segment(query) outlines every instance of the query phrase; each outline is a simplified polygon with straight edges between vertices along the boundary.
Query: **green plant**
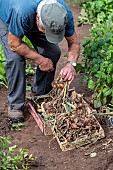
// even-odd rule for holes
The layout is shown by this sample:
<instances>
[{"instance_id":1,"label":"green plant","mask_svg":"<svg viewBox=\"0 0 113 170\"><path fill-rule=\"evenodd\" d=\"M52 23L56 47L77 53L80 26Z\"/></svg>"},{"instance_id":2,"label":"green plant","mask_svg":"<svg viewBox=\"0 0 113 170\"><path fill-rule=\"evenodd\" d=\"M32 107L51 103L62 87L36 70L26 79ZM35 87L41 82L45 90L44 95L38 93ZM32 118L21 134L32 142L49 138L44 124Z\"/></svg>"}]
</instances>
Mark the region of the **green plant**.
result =
<instances>
[{"instance_id":1,"label":"green plant","mask_svg":"<svg viewBox=\"0 0 113 170\"><path fill-rule=\"evenodd\" d=\"M22 40L31 48L33 48L33 47L29 39L25 36L24 36Z\"/></svg>"},{"instance_id":2,"label":"green plant","mask_svg":"<svg viewBox=\"0 0 113 170\"><path fill-rule=\"evenodd\" d=\"M5 59L4 54L2 49L2 45L0 43L0 85L5 85L3 86L8 87L7 80L6 81L5 67Z\"/></svg>"},{"instance_id":3,"label":"green plant","mask_svg":"<svg viewBox=\"0 0 113 170\"><path fill-rule=\"evenodd\" d=\"M17 170L21 169L26 170L28 169L28 164L27 162L31 160L34 160L33 156L28 154L28 150L26 149L18 149L16 145L12 146L8 146L12 144L11 143L9 139L11 138L7 137L4 137L0 136L0 169L3 170Z\"/></svg>"},{"instance_id":4,"label":"green plant","mask_svg":"<svg viewBox=\"0 0 113 170\"><path fill-rule=\"evenodd\" d=\"M26 68L26 76L30 76L34 75L35 71L35 67L34 69L31 64L28 64ZM31 85L27 84L26 87L26 91L31 91Z\"/></svg>"},{"instance_id":5,"label":"green plant","mask_svg":"<svg viewBox=\"0 0 113 170\"><path fill-rule=\"evenodd\" d=\"M26 75L28 76L29 75L33 75L35 73L35 69L33 68L31 64L29 64L26 68Z\"/></svg>"},{"instance_id":6,"label":"green plant","mask_svg":"<svg viewBox=\"0 0 113 170\"><path fill-rule=\"evenodd\" d=\"M21 130L22 128L26 128L25 127L24 123L20 122L16 123L12 123L11 128L11 130Z\"/></svg>"},{"instance_id":7,"label":"green plant","mask_svg":"<svg viewBox=\"0 0 113 170\"><path fill-rule=\"evenodd\" d=\"M94 104L95 107L100 107L101 105L112 104L113 104L113 31L112 26L113 28L113 23L109 21L108 20L106 25L106 23L95 25L91 30L90 36L89 36L83 44L84 49L83 51L85 67L85 74L83 78L83 82L88 81L88 87L93 90L94 90L95 95Z\"/></svg>"},{"instance_id":8,"label":"green plant","mask_svg":"<svg viewBox=\"0 0 113 170\"><path fill-rule=\"evenodd\" d=\"M106 20L107 20L110 14L113 13L113 0L91 0L87 2L82 5L82 8L80 16L78 18L78 23L77 21L78 25L80 25L86 23L102 23Z\"/></svg>"}]
</instances>

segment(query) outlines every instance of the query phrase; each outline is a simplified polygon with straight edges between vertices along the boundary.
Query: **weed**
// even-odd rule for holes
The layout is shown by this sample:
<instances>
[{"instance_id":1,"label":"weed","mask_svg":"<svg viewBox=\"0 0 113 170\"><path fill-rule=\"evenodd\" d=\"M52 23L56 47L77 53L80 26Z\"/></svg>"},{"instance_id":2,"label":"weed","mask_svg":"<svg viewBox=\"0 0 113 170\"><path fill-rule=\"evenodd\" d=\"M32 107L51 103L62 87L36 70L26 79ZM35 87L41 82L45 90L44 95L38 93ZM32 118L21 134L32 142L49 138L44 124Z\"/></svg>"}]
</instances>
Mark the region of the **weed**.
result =
<instances>
[{"instance_id":1,"label":"weed","mask_svg":"<svg viewBox=\"0 0 113 170\"><path fill-rule=\"evenodd\" d=\"M11 143L9 139L11 138L9 137L4 137L0 136L0 169L3 170L17 170L21 169L26 170L29 168L28 162L34 160L33 156L28 154L29 151L26 149L21 149L23 148L18 149L18 147L16 145L12 146L8 146L12 144Z\"/></svg>"}]
</instances>

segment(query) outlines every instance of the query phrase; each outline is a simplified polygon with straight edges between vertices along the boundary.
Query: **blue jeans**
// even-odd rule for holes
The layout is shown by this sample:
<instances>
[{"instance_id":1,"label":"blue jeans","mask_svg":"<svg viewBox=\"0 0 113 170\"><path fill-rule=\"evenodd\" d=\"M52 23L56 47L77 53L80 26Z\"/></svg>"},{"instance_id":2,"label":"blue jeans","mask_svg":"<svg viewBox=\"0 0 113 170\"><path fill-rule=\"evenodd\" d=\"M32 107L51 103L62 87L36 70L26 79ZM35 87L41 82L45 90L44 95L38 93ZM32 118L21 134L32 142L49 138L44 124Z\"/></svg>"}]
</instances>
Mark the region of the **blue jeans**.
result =
<instances>
[{"instance_id":1,"label":"blue jeans","mask_svg":"<svg viewBox=\"0 0 113 170\"><path fill-rule=\"evenodd\" d=\"M11 109L22 109L23 106L25 101L26 91L26 78L25 74L26 62L24 57L19 55L11 50L8 44L8 29L6 25L0 20L0 41L2 45L6 59L6 63L5 67L6 69L6 73L8 84L9 89L8 100L8 104ZM53 62L54 67L54 71L52 72L44 72L40 70L38 66L37 67L32 87L32 90L35 94L40 95L47 94L52 88L51 84L54 78L55 73L56 65L60 57L61 53L59 46L57 44L53 44L47 41L44 33L42 33L36 28L31 31L25 33L26 37L30 40L34 47L37 52L45 57L50 58Z\"/></svg>"}]
</instances>

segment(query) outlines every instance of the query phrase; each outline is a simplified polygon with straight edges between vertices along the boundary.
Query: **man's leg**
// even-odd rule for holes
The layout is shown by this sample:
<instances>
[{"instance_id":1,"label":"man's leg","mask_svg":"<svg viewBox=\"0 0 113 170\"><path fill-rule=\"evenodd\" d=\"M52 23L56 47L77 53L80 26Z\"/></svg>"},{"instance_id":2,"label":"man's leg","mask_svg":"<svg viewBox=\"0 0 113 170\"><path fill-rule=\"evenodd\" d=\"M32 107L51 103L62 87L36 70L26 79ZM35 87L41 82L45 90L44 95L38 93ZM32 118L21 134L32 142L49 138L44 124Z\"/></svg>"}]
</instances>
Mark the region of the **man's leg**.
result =
<instances>
[{"instance_id":1,"label":"man's leg","mask_svg":"<svg viewBox=\"0 0 113 170\"><path fill-rule=\"evenodd\" d=\"M12 51L8 45L8 32L7 28L4 23L0 20L0 41L2 45L6 59L6 74L8 82L9 92L8 99L8 103L10 110L21 110L24 104L25 98L26 89L25 78L25 58L19 55ZM15 113L14 112L16 118L16 111Z\"/></svg>"},{"instance_id":2,"label":"man's leg","mask_svg":"<svg viewBox=\"0 0 113 170\"><path fill-rule=\"evenodd\" d=\"M32 88L32 90L35 94L40 95L46 94L51 91L52 87L51 84L54 79L55 72L56 68L56 65L60 57L61 53L59 46L56 44L49 43L46 39L45 35L42 33L40 32L36 33L35 32L27 34L27 36L31 41L35 48L37 52L43 56L51 59L53 63L54 67L54 71L50 72L45 72L40 70L38 66L37 67L35 76Z\"/></svg>"}]
</instances>

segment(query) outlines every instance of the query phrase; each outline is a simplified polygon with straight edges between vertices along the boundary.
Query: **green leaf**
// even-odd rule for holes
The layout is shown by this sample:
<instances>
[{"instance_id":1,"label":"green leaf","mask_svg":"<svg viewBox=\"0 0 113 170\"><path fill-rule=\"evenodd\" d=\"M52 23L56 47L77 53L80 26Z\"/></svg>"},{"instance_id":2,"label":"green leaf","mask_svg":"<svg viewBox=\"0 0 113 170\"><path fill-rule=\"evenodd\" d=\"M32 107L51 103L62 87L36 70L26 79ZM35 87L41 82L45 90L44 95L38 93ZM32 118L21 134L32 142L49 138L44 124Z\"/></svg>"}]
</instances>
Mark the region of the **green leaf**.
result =
<instances>
[{"instance_id":1,"label":"green leaf","mask_svg":"<svg viewBox=\"0 0 113 170\"><path fill-rule=\"evenodd\" d=\"M107 98L105 96L103 99L103 104L105 105L107 102Z\"/></svg>"},{"instance_id":2,"label":"green leaf","mask_svg":"<svg viewBox=\"0 0 113 170\"><path fill-rule=\"evenodd\" d=\"M26 91L31 91L31 86L26 85Z\"/></svg>"},{"instance_id":3,"label":"green leaf","mask_svg":"<svg viewBox=\"0 0 113 170\"><path fill-rule=\"evenodd\" d=\"M90 43L90 39L88 39L82 43L83 48L84 47Z\"/></svg>"},{"instance_id":4,"label":"green leaf","mask_svg":"<svg viewBox=\"0 0 113 170\"><path fill-rule=\"evenodd\" d=\"M106 75L104 72L101 72L101 75L103 79L106 79L107 76Z\"/></svg>"},{"instance_id":5,"label":"green leaf","mask_svg":"<svg viewBox=\"0 0 113 170\"><path fill-rule=\"evenodd\" d=\"M108 49L108 51L112 51L113 53L113 45L110 45Z\"/></svg>"},{"instance_id":6,"label":"green leaf","mask_svg":"<svg viewBox=\"0 0 113 170\"><path fill-rule=\"evenodd\" d=\"M107 75L107 83L110 84L112 83L112 76L111 75Z\"/></svg>"},{"instance_id":7,"label":"green leaf","mask_svg":"<svg viewBox=\"0 0 113 170\"><path fill-rule=\"evenodd\" d=\"M73 110L68 106L70 105L64 104L65 109L67 113L71 112Z\"/></svg>"},{"instance_id":8,"label":"green leaf","mask_svg":"<svg viewBox=\"0 0 113 170\"><path fill-rule=\"evenodd\" d=\"M113 71L113 64L111 62L107 68L107 72L110 73Z\"/></svg>"},{"instance_id":9,"label":"green leaf","mask_svg":"<svg viewBox=\"0 0 113 170\"><path fill-rule=\"evenodd\" d=\"M95 84L93 80L89 80L88 83L88 88L92 90L94 89L95 85Z\"/></svg>"},{"instance_id":10,"label":"green leaf","mask_svg":"<svg viewBox=\"0 0 113 170\"><path fill-rule=\"evenodd\" d=\"M79 71L80 73L84 73L84 67L79 63L78 62L75 68L77 74Z\"/></svg>"},{"instance_id":11,"label":"green leaf","mask_svg":"<svg viewBox=\"0 0 113 170\"><path fill-rule=\"evenodd\" d=\"M109 90L104 93L103 95L106 96L110 96L108 95L112 94L112 92L110 88Z\"/></svg>"},{"instance_id":12,"label":"green leaf","mask_svg":"<svg viewBox=\"0 0 113 170\"><path fill-rule=\"evenodd\" d=\"M95 100L94 101L94 108L98 108L101 107L101 103L99 99Z\"/></svg>"},{"instance_id":13,"label":"green leaf","mask_svg":"<svg viewBox=\"0 0 113 170\"><path fill-rule=\"evenodd\" d=\"M105 93L109 90L109 87L104 87L106 88L103 88L102 92Z\"/></svg>"},{"instance_id":14,"label":"green leaf","mask_svg":"<svg viewBox=\"0 0 113 170\"><path fill-rule=\"evenodd\" d=\"M35 72L34 68L30 65L32 64L30 64L26 67L26 71L25 69L26 73L27 77L29 75L33 75Z\"/></svg>"},{"instance_id":15,"label":"green leaf","mask_svg":"<svg viewBox=\"0 0 113 170\"><path fill-rule=\"evenodd\" d=\"M96 63L92 68L92 72L95 73L98 71L98 65Z\"/></svg>"},{"instance_id":16,"label":"green leaf","mask_svg":"<svg viewBox=\"0 0 113 170\"><path fill-rule=\"evenodd\" d=\"M88 77L84 75L82 78L82 82L83 84L87 82L86 81L88 80Z\"/></svg>"}]
</instances>

